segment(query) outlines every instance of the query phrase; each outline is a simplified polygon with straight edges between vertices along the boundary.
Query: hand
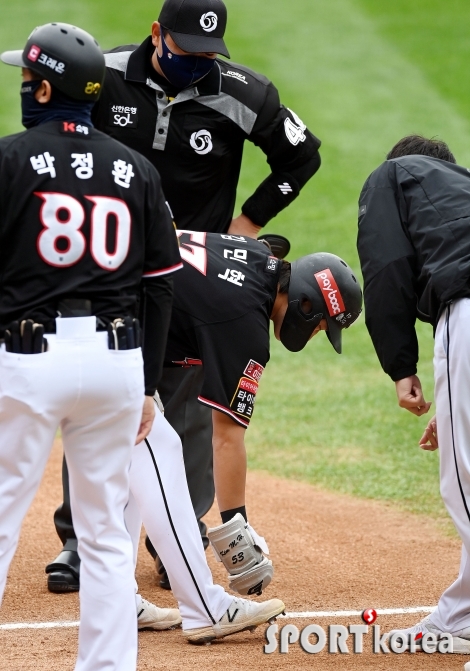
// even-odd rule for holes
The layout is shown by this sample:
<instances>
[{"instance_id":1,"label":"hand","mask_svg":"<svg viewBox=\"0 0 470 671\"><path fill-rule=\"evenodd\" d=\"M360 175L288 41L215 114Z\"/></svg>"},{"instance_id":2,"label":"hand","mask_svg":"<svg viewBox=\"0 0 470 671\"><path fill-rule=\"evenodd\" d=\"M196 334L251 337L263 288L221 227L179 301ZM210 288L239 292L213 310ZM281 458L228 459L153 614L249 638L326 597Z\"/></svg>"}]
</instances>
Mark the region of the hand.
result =
<instances>
[{"instance_id":1,"label":"hand","mask_svg":"<svg viewBox=\"0 0 470 671\"><path fill-rule=\"evenodd\" d=\"M141 422L135 444L137 445L141 442L147 437L151 430L155 415L154 402L153 397L149 396L145 396L144 404L143 405Z\"/></svg>"},{"instance_id":2,"label":"hand","mask_svg":"<svg viewBox=\"0 0 470 671\"><path fill-rule=\"evenodd\" d=\"M439 448L438 442L436 416L433 416L429 422L419 442L421 449L429 451L434 451Z\"/></svg>"},{"instance_id":3,"label":"hand","mask_svg":"<svg viewBox=\"0 0 470 671\"><path fill-rule=\"evenodd\" d=\"M418 416L425 414L429 411L431 404L426 402L424 398L419 378L415 375L411 376L395 382L399 406L406 409L412 413Z\"/></svg>"},{"instance_id":4,"label":"hand","mask_svg":"<svg viewBox=\"0 0 470 671\"><path fill-rule=\"evenodd\" d=\"M242 214L233 219L227 232L228 234L254 238L256 239L261 227L254 224L249 218Z\"/></svg>"}]
</instances>

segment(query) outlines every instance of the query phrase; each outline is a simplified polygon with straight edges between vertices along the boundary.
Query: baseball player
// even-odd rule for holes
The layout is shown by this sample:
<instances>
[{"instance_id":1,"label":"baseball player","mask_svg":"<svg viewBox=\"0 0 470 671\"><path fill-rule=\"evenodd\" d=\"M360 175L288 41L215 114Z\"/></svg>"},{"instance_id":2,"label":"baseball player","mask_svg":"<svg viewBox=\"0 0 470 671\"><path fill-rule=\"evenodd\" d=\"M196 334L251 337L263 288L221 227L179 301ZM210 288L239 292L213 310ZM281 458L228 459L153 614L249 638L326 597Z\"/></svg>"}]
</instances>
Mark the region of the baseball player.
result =
<instances>
[{"instance_id":1,"label":"baseball player","mask_svg":"<svg viewBox=\"0 0 470 671\"><path fill-rule=\"evenodd\" d=\"M435 330L434 358L436 415L430 422L420 443L425 449L435 449L439 443L441 491L447 509L463 542L459 576L440 598L437 610L413 627L399 631L405 636L414 638L417 647L425 634L451 633L453 637L453 653L470 654L470 465L468 455L470 416L468 400L470 390L469 345L467 334L470 318L470 239L468 233L470 217L470 175L468 169L456 165L454 157L445 143L416 136L401 139L390 152L386 161L371 174L364 185L359 202L358 249L364 276L366 323L383 369L395 383L399 405L418 416L427 413L431 404L426 402L417 373L418 345L415 329L415 319L430 322Z\"/></svg>"},{"instance_id":2,"label":"baseball player","mask_svg":"<svg viewBox=\"0 0 470 671\"><path fill-rule=\"evenodd\" d=\"M60 425L70 474L70 496L82 562L79 645L76 669L82 671L109 669L127 671L136 668L137 634L132 542L123 519L129 497L129 473L133 444L148 435L153 419L153 398L163 356L154 340L156 330L165 330L171 301L158 305L159 278L182 266L171 220L162 194L158 174L145 158L92 128L91 110L99 95L106 70L103 55L96 41L86 32L68 24L54 23L34 29L23 50L2 53L4 63L23 67L22 116L26 132L0 139L0 338L0 556L0 599L4 592L8 569L17 545L21 524L40 482L56 431ZM135 317L137 299L142 282L144 326L142 337L145 353L143 366L140 327Z\"/></svg>"},{"instance_id":3,"label":"baseball player","mask_svg":"<svg viewBox=\"0 0 470 671\"><path fill-rule=\"evenodd\" d=\"M278 91L267 78L244 66L218 58L217 54L230 56L224 38L228 12L222 0L166 0L149 36L142 43L121 46L106 54L107 73L101 98L92 113L96 127L146 156L160 172L164 191L172 209L178 228L199 231L221 232L256 237L262 227L293 201L320 166L319 140L311 134L297 115L280 103ZM211 507L214 497L212 469L212 427L210 410L197 402L203 380L203 371L201 366L188 368L165 368L159 386L166 417L182 438L189 486L196 514L199 521ZM55 525L65 550L47 567L49 590L60 591L79 589L79 562L68 501L67 481L64 477L64 503L55 514ZM268 164L267 177L243 205L242 212L232 218L245 140L254 143L265 153ZM159 563L161 585L169 587L164 570ZM204 544L208 543L205 524L201 521L200 526Z\"/></svg>"},{"instance_id":4,"label":"baseball player","mask_svg":"<svg viewBox=\"0 0 470 671\"><path fill-rule=\"evenodd\" d=\"M291 351L300 351L319 330L324 330L336 351L341 352L341 330L349 327L361 313L362 296L360 287L352 271L343 260L331 254L311 254L290 264L273 257L260 242L244 236L178 231L184 269L174 277L174 302L165 360L166 366L181 367L203 365L204 379L199 402L212 409L215 483L222 524L208 532L216 556L228 569L231 589L241 594L260 594L272 579L273 571L272 562L263 555L269 553L266 543L249 524L245 504L246 457L244 436L253 414L258 385L269 358L269 320L273 320L275 336ZM163 515L157 502L150 510L149 491L156 491L157 481L147 454L147 467L136 468L136 484L142 477L147 485L133 488L134 496L138 496L145 526L153 543L156 535L152 530ZM163 464L168 455L163 441L156 441L153 431L146 442L148 450ZM168 571L171 585L175 591L173 560L160 539L156 549Z\"/></svg>"}]
</instances>

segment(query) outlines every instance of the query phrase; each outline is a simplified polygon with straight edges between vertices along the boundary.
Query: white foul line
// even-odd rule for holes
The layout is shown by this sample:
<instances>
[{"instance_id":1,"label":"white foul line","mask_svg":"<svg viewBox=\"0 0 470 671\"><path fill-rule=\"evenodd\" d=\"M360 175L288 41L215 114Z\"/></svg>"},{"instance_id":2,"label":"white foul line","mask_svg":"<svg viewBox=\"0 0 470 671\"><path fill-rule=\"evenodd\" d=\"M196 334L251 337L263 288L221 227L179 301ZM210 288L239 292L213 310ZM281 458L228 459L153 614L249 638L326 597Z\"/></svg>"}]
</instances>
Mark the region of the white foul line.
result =
<instances>
[{"instance_id":1,"label":"white foul line","mask_svg":"<svg viewBox=\"0 0 470 671\"><path fill-rule=\"evenodd\" d=\"M331 618L361 616L363 611L347 610L342 611L315 611L287 612L279 617L287 619L302 619ZM55 621L57 622L29 623L13 623L0 625L0 631L30 629L74 628L79 626L79 621ZM419 613L430 613L434 611L435 607L424 606L420 607L397 608L383 609L376 609L377 615L395 615Z\"/></svg>"},{"instance_id":2,"label":"white foul line","mask_svg":"<svg viewBox=\"0 0 470 671\"><path fill-rule=\"evenodd\" d=\"M72 622L56 621L57 622L29 623L16 623L6 624L0 625L0 630L36 629L64 628L68 628L79 627L79 621Z\"/></svg>"},{"instance_id":3,"label":"white foul line","mask_svg":"<svg viewBox=\"0 0 470 671\"><path fill-rule=\"evenodd\" d=\"M309 618L313 619L317 618L342 617L361 616L363 611L344 610L346 611L316 611L288 612L283 616L279 616L289 619L294 619ZM395 608L385 609L376 609L377 615L396 615L418 613L430 613L434 611L436 607L423 606L421 607Z\"/></svg>"}]
</instances>

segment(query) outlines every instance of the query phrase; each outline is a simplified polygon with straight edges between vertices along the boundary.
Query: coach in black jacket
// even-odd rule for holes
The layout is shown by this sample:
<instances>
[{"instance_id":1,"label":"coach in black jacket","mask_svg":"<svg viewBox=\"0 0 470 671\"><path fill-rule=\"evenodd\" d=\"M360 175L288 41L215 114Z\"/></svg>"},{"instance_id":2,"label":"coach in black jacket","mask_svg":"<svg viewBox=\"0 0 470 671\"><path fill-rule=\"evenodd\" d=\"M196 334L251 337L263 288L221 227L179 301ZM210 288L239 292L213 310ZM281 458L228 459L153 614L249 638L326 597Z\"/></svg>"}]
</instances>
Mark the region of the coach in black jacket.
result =
<instances>
[{"instance_id":1,"label":"coach in black jacket","mask_svg":"<svg viewBox=\"0 0 470 671\"><path fill-rule=\"evenodd\" d=\"M120 46L106 54L107 74L100 101L92 115L96 127L144 155L160 172L163 189L179 229L214 232L256 237L261 228L293 201L320 166L319 142L296 114L281 104L277 89L267 78L243 66L216 58L218 54L230 57L223 39L227 18L226 8L221 0L166 0L151 35L140 45ZM159 388L167 419L182 438L188 484L198 520L211 508L214 497L212 470L211 411L197 403L203 376L200 367L192 368L165 368ZM68 503L67 477L64 473L64 504L56 511L55 524L66 551L47 567L49 590L58 591L78 590L79 563ZM246 140L258 145L268 158L269 174L242 206L242 212L233 218L244 144ZM162 568L161 585L169 588ZM204 544L206 527L200 522Z\"/></svg>"},{"instance_id":2,"label":"coach in black jacket","mask_svg":"<svg viewBox=\"0 0 470 671\"><path fill-rule=\"evenodd\" d=\"M470 654L470 457L470 175L469 169L455 165L455 159L444 143L411 135L399 142L391 151L386 161L367 180L360 196L358 247L365 284L364 291L366 323L383 368L395 382L399 404L418 416L427 413L431 404L425 401L417 373L418 345L415 329L415 318L430 322L435 328L434 360L436 415L428 424L420 443L424 450L440 449L441 495L463 542L462 559L459 577L442 595L437 610L413 627L399 632L408 640L411 635L419 646L424 635L450 633L453 639L453 652Z\"/></svg>"}]
</instances>

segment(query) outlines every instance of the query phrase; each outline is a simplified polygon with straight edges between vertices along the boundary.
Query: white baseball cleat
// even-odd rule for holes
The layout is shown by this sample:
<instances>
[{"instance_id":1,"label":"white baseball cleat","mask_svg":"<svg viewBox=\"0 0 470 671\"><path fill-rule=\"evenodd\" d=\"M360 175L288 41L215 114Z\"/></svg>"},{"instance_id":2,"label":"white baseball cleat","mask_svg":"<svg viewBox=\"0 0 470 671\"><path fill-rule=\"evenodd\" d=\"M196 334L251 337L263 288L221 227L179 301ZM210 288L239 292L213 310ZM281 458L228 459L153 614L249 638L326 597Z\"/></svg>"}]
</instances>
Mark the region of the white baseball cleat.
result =
<instances>
[{"instance_id":1,"label":"white baseball cleat","mask_svg":"<svg viewBox=\"0 0 470 671\"><path fill-rule=\"evenodd\" d=\"M182 619L178 609L160 608L142 598L141 600L141 604L138 610L138 629L165 630L174 628L181 625Z\"/></svg>"},{"instance_id":2,"label":"white baseball cleat","mask_svg":"<svg viewBox=\"0 0 470 671\"><path fill-rule=\"evenodd\" d=\"M453 641L453 653L464 654L470 654L470 626L453 632L445 632L441 630L433 624L429 616L428 616L412 627L405 629L396 629L388 632L388 638L393 634L401 634L409 640L410 635L414 636L417 648L420 648L420 642L424 635L428 633L436 634L437 639L445 633L451 633Z\"/></svg>"},{"instance_id":3,"label":"white baseball cleat","mask_svg":"<svg viewBox=\"0 0 470 671\"><path fill-rule=\"evenodd\" d=\"M284 611L285 607L284 603L278 599L273 599L260 603L250 601L235 597L224 615L216 625L195 629L183 630L183 635L190 643L197 644L207 644L216 639L222 638L243 631L248 630L253 631L257 626L274 620L280 614Z\"/></svg>"}]
</instances>

